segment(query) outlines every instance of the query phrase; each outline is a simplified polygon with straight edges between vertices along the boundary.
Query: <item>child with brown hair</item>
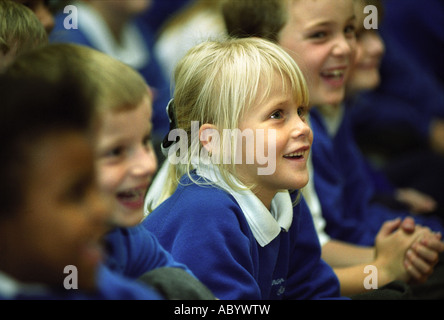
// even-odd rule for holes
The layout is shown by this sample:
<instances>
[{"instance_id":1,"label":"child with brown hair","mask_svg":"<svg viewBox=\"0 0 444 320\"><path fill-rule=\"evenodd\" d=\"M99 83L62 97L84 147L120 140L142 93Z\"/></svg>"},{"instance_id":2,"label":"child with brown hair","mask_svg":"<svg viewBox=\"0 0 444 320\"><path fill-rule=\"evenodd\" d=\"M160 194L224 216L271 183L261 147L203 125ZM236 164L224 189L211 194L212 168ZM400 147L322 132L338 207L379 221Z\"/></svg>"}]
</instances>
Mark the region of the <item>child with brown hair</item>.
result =
<instances>
[{"instance_id":1,"label":"child with brown hair","mask_svg":"<svg viewBox=\"0 0 444 320\"><path fill-rule=\"evenodd\" d=\"M152 289L116 275L102 265L102 237L109 227L110 213L96 182L94 170L93 151L89 137L90 129L90 104L88 95L80 88L78 80L65 74L64 82L55 84L43 77L0 76L0 96L3 104L0 110L0 136L3 153L0 167L2 179L2 206L0 212L0 299L26 300L83 299L161 299L160 295Z\"/></svg>"},{"instance_id":2,"label":"child with brown hair","mask_svg":"<svg viewBox=\"0 0 444 320\"><path fill-rule=\"evenodd\" d=\"M23 53L47 43L48 39L43 26L32 11L24 6L11 0L1 0L0 5L0 73L18 56Z\"/></svg>"}]
</instances>

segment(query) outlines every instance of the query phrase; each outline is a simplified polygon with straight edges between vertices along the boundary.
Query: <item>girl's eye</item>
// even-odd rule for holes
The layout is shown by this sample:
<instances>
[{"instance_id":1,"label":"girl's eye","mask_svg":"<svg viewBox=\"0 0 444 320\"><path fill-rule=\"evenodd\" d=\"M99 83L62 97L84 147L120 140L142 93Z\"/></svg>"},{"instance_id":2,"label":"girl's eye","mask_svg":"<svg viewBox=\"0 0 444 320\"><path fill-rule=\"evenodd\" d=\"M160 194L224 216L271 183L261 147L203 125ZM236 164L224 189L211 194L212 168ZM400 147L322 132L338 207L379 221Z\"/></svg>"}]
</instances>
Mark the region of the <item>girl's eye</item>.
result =
<instances>
[{"instance_id":1,"label":"girl's eye","mask_svg":"<svg viewBox=\"0 0 444 320\"><path fill-rule=\"evenodd\" d=\"M347 26L344 30L345 34L349 35L353 35L354 37L355 33L355 29L356 29L354 25L351 25Z\"/></svg>"},{"instance_id":2,"label":"girl's eye","mask_svg":"<svg viewBox=\"0 0 444 320\"><path fill-rule=\"evenodd\" d=\"M326 32L320 31L321 32L316 32L311 34L309 37L309 38L316 39L321 39L325 37L326 37L327 33L326 35Z\"/></svg>"},{"instance_id":3,"label":"girl's eye","mask_svg":"<svg viewBox=\"0 0 444 320\"><path fill-rule=\"evenodd\" d=\"M274 112L270 115L271 120L272 119L279 119L283 118L283 114L281 110L278 110Z\"/></svg>"},{"instance_id":4,"label":"girl's eye","mask_svg":"<svg viewBox=\"0 0 444 320\"><path fill-rule=\"evenodd\" d=\"M303 106L299 106L297 110L297 113L300 118L304 118L307 112L307 108Z\"/></svg>"},{"instance_id":5,"label":"girl's eye","mask_svg":"<svg viewBox=\"0 0 444 320\"><path fill-rule=\"evenodd\" d=\"M118 157L122 155L124 151L124 148L122 147L117 147L112 149L104 155L107 157Z\"/></svg>"}]
</instances>

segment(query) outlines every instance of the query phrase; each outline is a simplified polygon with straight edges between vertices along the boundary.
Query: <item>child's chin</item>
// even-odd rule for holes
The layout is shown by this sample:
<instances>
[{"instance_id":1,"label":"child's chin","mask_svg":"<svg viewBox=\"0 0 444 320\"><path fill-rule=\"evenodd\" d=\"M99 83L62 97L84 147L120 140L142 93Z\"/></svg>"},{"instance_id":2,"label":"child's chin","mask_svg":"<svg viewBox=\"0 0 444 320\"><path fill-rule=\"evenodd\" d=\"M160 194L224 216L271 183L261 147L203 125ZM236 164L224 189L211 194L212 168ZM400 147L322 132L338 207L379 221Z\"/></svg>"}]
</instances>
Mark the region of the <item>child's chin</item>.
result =
<instances>
[{"instance_id":1,"label":"child's chin","mask_svg":"<svg viewBox=\"0 0 444 320\"><path fill-rule=\"evenodd\" d=\"M121 212L117 213L115 221L118 226L123 227L131 227L136 225L140 223L142 220L144 216L143 211L143 206L139 206L141 207L134 209L125 208L125 210L121 210Z\"/></svg>"}]
</instances>

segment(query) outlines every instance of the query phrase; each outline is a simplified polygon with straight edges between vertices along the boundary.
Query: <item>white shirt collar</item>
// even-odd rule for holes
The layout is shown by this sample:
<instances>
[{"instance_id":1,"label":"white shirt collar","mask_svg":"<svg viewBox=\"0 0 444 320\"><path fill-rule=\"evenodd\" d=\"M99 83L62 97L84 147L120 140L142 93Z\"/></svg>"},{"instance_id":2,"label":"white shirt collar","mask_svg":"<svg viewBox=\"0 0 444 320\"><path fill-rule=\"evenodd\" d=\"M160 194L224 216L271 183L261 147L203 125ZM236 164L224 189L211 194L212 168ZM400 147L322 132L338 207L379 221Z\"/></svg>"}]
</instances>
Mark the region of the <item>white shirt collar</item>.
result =
<instances>
[{"instance_id":1,"label":"white shirt collar","mask_svg":"<svg viewBox=\"0 0 444 320\"><path fill-rule=\"evenodd\" d=\"M78 9L79 22L78 26L94 47L116 59L121 61L136 69L139 69L148 63L150 57L149 52L142 35L133 23L128 23L123 30L123 45L120 45L116 42L103 18L92 8L88 5L77 1L76 6Z\"/></svg>"},{"instance_id":2,"label":"white shirt collar","mask_svg":"<svg viewBox=\"0 0 444 320\"><path fill-rule=\"evenodd\" d=\"M48 291L48 290L44 285L40 284L28 284L22 283L8 275L0 271L0 295L8 299L14 299L19 293L32 295L33 294L42 294Z\"/></svg>"},{"instance_id":3,"label":"white shirt collar","mask_svg":"<svg viewBox=\"0 0 444 320\"><path fill-rule=\"evenodd\" d=\"M270 243L274 239L278 236L282 229L288 231L292 223L293 217L293 204L288 190L278 192L272 201L270 212L255 194L249 190L236 191L231 188L226 184L221 176L217 167L200 164L199 168L196 170L197 174L214 183L232 195L238 203L257 242L263 247Z\"/></svg>"}]
</instances>

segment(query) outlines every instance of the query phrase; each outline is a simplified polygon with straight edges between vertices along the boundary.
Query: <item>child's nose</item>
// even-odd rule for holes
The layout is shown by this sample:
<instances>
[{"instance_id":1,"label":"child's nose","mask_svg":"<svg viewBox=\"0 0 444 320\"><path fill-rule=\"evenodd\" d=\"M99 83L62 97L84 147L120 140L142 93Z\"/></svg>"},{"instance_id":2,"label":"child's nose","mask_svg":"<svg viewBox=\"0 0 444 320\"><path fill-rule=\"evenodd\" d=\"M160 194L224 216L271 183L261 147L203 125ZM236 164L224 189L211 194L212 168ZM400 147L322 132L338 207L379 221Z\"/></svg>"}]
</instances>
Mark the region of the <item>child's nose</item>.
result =
<instances>
[{"instance_id":1,"label":"child's nose","mask_svg":"<svg viewBox=\"0 0 444 320\"><path fill-rule=\"evenodd\" d=\"M344 36L340 35L342 36L339 36L334 44L333 51L332 51L335 56L346 56L351 54L352 50L352 45L348 39Z\"/></svg>"},{"instance_id":2,"label":"child's nose","mask_svg":"<svg viewBox=\"0 0 444 320\"><path fill-rule=\"evenodd\" d=\"M132 174L139 176L153 176L157 169L157 160L153 150L148 149L144 148L140 148L136 153L132 165Z\"/></svg>"},{"instance_id":3,"label":"child's nose","mask_svg":"<svg viewBox=\"0 0 444 320\"><path fill-rule=\"evenodd\" d=\"M385 50L385 47L383 42L381 38L377 35L371 35L373 36L369 37L369 51L372 56L376 56L378 57L383 55Z\"/></svg>"},{"instance_id":4,"label":"child's nose","mask_svg":"<svg viewBox=\"0 0 444 320\"><path fill-rule=\"evenodd\" d=\"M307 138L310 137L311 133L311 129L309 125L304 121L303 121L299 118L297 119L296 119L294 124L293 125L293 130L292 135L294 138L305 137Z\"/></svg>"}]
</instances>

